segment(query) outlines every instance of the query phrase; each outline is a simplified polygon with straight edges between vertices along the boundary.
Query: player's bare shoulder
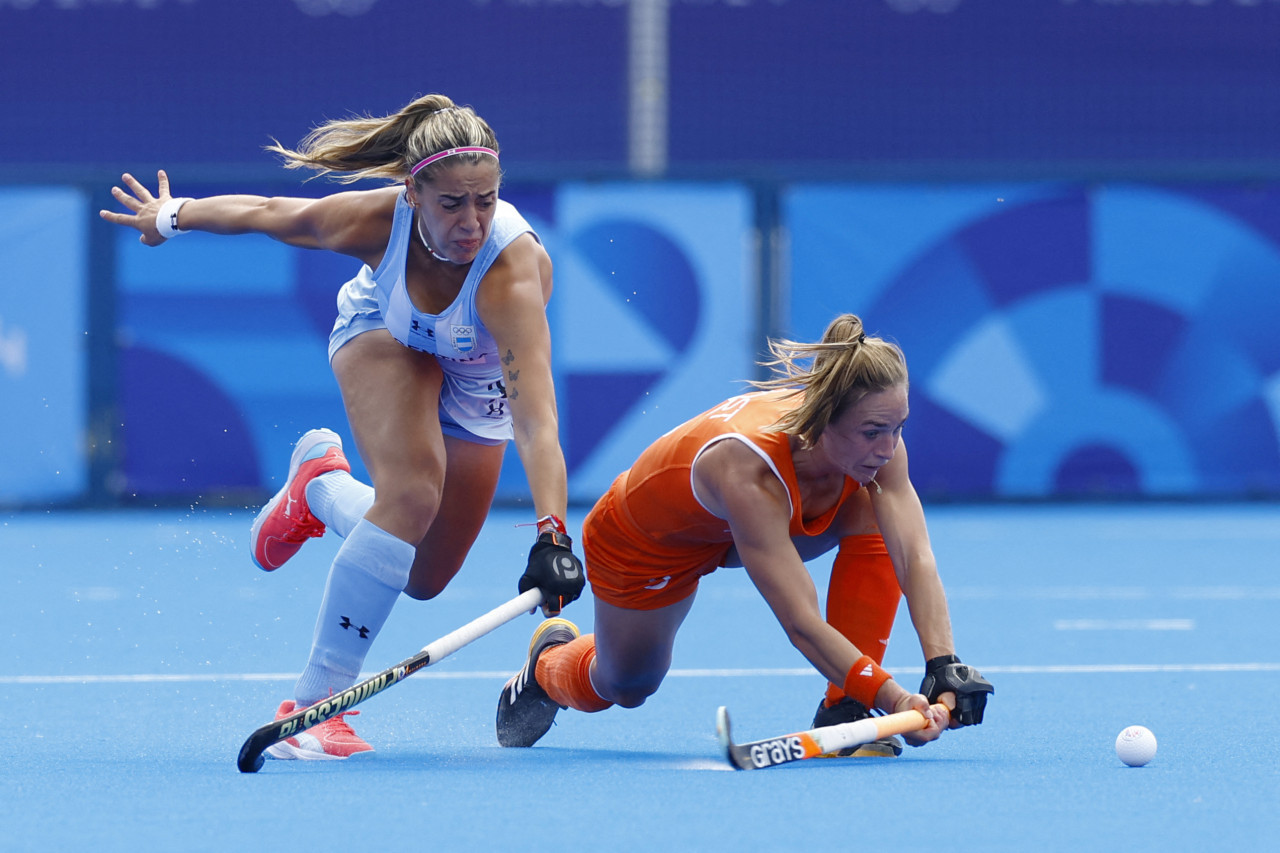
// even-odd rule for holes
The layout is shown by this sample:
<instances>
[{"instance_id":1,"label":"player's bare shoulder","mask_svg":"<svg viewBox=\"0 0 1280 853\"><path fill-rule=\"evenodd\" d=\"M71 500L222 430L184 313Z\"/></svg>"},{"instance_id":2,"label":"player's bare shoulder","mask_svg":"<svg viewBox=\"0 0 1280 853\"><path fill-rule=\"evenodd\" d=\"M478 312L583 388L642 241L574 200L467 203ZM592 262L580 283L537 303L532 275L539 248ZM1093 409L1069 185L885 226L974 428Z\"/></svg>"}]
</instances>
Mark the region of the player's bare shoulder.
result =
<instances>
[{"instance_id":1,"label":"player's bare shoulder","mask_svg":"<svg viewBox=\"0 0 1280 853\"><path fill-rule=\"evenodd\" d=\"M491 281L498 284L489 286L491 291L496 287L516 286L521 287L536 287L540 290L543 303L549 302L552 290L552 261L544 246L532 233L527 232L518 236L502 250L486 274L486 283Z\"/></svg>"},{"instance_id":2,"label":"player's bare shoulder","mask_svg":"<svg viewBox=\"0 0 1280 853\"><path fill-rule=\"evenodd\" d=\"M712 513L721 518L729 518L735 509L741 510L754 504L763 506L777 502L778 498L786 500L786 489L771 468L760 455L737 436L726 435L716 439L699 453L693 465L692 479L699 498Z\"/></svg>"},{"instance_id":3,"label":"player's bare shoulder","mask_svg":"<svg viewBox=\"0 0 1280 853\"><path fill-rule=\"evenodd\" d=\"M385 250L394 220L396 201L403 190L398 185L368 190L350 190L332 194L315 200L308 208L313 227L323 247L332 251L359 258L374 266Z\"/></svg>"}]
</instances>

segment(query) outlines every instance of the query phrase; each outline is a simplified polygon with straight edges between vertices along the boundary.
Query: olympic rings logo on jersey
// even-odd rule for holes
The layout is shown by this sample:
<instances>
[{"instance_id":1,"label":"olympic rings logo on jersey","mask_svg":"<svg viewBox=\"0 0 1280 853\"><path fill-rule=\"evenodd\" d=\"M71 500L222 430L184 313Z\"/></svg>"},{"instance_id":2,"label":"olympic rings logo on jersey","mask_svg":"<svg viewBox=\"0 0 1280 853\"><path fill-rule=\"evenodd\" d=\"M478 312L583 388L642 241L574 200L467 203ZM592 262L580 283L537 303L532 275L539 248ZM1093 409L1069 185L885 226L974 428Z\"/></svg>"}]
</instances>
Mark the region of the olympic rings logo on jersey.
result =
<instances>
[{"instance_id":1,"label":"olympic rings logo on jersey","mask_svg":"<svg viewBox=\"0 0 1280 853\"><path fill-rule=\"evenodd\" d=\"M474 325L450 325L451 342L453 347L458 353L467 353L474 349L476 345L476 333Z\"/></svg>"}]
</instances>

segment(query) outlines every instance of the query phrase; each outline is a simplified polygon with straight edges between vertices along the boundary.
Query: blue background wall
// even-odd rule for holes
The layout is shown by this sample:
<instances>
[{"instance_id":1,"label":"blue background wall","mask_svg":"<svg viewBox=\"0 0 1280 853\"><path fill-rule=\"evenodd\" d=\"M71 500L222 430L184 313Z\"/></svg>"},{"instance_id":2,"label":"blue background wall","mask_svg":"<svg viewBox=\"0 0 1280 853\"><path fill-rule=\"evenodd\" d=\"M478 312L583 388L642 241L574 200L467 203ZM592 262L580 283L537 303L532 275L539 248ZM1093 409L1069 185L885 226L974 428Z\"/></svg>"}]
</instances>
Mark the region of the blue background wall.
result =
<instances>
[{"instance_id":1,"label":"blue background wall","mask_svg":"<svg viewBox=\"0 0 1280 853\"><path fill-rule=\"evenodd\" d=\"M906 347L913 371L912 467L921 491L934 498L1280 496L1280 357L1274 332L1280 312L1280 2L1149 3L1144 0L672 0L669 4L669 166L655 181L628 173L628 4L622 0L119 0L0 0L0 257L10 273L0 285L0 433L10 461L0 472L0 504L257 499L274 488L294 437L320 423L346 431L338 394L323 355L336 289L354 271L349 261L253 239L190 235L154 251L95 217L122 170L145 176L167 167L179 193L324 194L332 185L295 180L261 149L273 137L290 144L325 117L393 111L419 92L442 91L479 108L503 140L506 195L535 223L556 260L555 365L573 497L590 502L643 445L678 420L742 388L767 333L815 338L834 313L853 311ZM513 451L500 492L519 502L525 486Z\"/></svg>"},{"instance_id":2,"label":"blue background wall","mask_svg":"<svg viewBox=\"0 0 1280 853\"><path fill-rule=\"evenodd\" d=\"M779 170L944 173L966 170L1014 176L1045 168L1148 174L1155 170L1251 173L1280 159L1280 4L1265 0L669 0L671 168L683 172L778 174ZM230 175L278 173L260 149L272 137L291 143L323 118L392 111L418 92L441 91L478 106L500 132L511 172L566 177L574 170L610 171L627 162L628 0L157 0L0 0L0 54L6 85L0 87L0 163L18 175L28 166L197 166Z\"/></svg>"},{"instance_id":3,"label":"blue background wall","mask_svg":"<svg viewBox=\"0 0 1280 853\"><path fill-rule=\"evenodd\" d=\"M802 337L817 336L840 305L858 305L872 328L899 340L908 355L913 381L910 441L914 478L925 493L1031 497L1122 494L1219 496L1280 493L1280 335L1280 195L1277 186L1035 184L978 186L795 187L788 192L785 217L792 231L792 325ZM832 289L827 271L843 265L847 287Z\"/></svg>"},{"instance_id":4,"label":"blue background wall","mask_svg":"<svg viewBox=\"0 0 1280 853\"><path fill-rule=\"evenodd\" d=\"M3 297L0 301L0 442L0 501L9 496L64 500L78 498L88 487L88 463L84 440L88 397L83 319L87 298L85 195L71 188L0 189L0 251L4 272Z\"/></svg>"}]
</instances>

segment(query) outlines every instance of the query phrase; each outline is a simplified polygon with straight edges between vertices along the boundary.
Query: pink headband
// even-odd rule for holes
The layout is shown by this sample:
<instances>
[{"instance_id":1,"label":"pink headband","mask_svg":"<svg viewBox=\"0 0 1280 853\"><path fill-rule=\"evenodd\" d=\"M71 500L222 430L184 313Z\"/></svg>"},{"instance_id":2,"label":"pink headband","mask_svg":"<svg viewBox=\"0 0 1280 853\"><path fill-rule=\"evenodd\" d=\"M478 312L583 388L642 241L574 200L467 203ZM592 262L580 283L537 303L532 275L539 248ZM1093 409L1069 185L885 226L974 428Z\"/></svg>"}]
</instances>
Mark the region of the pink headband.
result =
<instances>
[{"instance_id":1,"label":"pink headband","mask_svg":"<svg viewBox=\"0 0 1280 853\"><path fill-rule=\"evenodd\" d=\"M436 153L422 160L411 169L410 175L414 176L425 167L439 160L455 155L467 153L478 153L491 155L498 160L498 154L495 150L485 147L472 146L452 148Z\"/></svg>"}]
</instances>

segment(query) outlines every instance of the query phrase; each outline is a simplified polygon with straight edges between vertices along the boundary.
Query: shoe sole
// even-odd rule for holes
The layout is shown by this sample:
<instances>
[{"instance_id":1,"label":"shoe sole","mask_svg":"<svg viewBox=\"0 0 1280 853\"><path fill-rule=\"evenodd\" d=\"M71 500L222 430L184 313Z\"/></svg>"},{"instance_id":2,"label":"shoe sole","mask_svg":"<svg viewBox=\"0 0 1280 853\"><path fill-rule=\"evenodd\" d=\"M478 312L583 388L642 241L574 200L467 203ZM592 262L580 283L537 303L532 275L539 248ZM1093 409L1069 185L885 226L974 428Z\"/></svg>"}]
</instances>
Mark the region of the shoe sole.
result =
<instances>
[{"instance_id":1,"label":"shoe sole","mask_svg":"<svg viewBox=\"0 0 1280 853\"><path fill-rule=\"evenodd\" d=\"M257 543L261 528L267 518L273 513L280 502L286 498L289 489L307 455L316 447L322 444L336 444L341 450L342 446L341 438L331 430L321 428L308 431L298 441L291 455L290 466L286 480L282 487L260 511L251 526L250 539L251 557L255 565L263 571L273 571L280 566L267 568L257 560Z\"/></svg>"},{"instance_id":2,"label":"shoe sole","mask_svg":"<svg viewBox=\"0 0 1280 853\"><path fill-rule=\"evenodd\" d=\"M537 648L540 642L544 640L551 631L558 627L566 627L576 640L580 635L580 631L574 623L564 618L554 617L544 621L535 632L531 639L529 649L529 656L533 656Z\"/></svg>"},{"instance_id":3,"label":"shoe sole","mask_svg":"<svg viewBox=\"0 0 1280 853\"><path fill-rule=\"evenodd\" d=\"M863 745L855 750L851 757L895 758L901 754L902 748L900 744L890 744L878 741Z\"/></svg>"},{"instance_id":4,"label":"shoe sole","mask_svg":"<svg viewBox=\"0 0 1280 853\"><path fill-rule=\"evenodd\" d=\"M281 760L303 760L312 761L335 760L346 760L357 755L372 753L373 749L363 750L353 753L349 756L334 755L318 750L311 750L295 747L285 741L281 741L267 748L264 753L269 757Z\"/></svg>"},{"instance_id":5,"label":"shoe sole","mask_svg":"<svg viewBox=\"0 0 1280 853\"><path fill-rule=\"evenodd\" d=\"M271 758L281 760L345 760L348 756L337 756L322 752L301 749L282 741L269 747L265 751L265 755Z\"/></svg>"}]
</instances>

